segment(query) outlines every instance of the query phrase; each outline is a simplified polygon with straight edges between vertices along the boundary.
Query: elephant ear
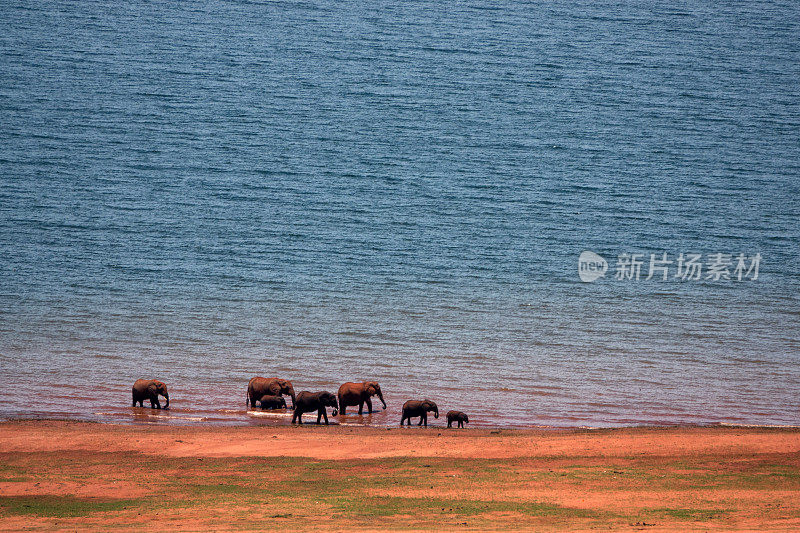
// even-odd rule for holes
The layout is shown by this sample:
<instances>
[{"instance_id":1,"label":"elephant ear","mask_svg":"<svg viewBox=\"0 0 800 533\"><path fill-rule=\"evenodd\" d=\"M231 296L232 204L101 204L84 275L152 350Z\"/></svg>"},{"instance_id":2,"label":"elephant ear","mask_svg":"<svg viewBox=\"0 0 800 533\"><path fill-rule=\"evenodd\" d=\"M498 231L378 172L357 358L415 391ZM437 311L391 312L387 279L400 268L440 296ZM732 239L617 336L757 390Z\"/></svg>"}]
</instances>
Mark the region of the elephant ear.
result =
<instances>
[{"instance_id":1,"label":"elephant ear","mask_svg":"<svg viewBox=\"0 0 800 533\"><path fill-rule=\"evenodd\" d=\"M269 394L275 396L280 395L281 386L279 382L275 381L275 382L270 383L267 388Z\"/></svg>"},{"instance_id":2,"label":"elephant ear","mask_svg":"<svg viewBox=\"0 0 800 533\"><path fill-rule=\"evenodd\" d=\"M159 388L157 383L155 382L149 385L147 389L148 392L153 395L157 395L158 393Z\"/></svg>"}]
</instances>

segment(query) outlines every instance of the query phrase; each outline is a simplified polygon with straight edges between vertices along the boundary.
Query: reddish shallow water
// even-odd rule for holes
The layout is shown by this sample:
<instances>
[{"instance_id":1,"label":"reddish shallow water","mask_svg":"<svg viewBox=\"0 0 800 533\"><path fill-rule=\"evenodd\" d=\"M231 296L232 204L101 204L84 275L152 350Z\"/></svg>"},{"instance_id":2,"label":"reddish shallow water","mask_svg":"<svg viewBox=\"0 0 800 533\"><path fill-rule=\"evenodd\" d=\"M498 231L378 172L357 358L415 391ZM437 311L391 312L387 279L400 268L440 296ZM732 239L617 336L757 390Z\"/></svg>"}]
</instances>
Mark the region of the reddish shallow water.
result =
<instances>
[{"instance_id":1,"label":"reddish shallow water","mask_svg":"<svg viewBox=\"0 0 800 533\"><path fill-rule=\"evenodd\" d=\"M347 415L333 417L328 409L330 423L346 425L399 426L401 407L405 400L428 397L438 403L440 416L437 420L430 412L428 423L432 426L445 426L447 410L462 410L470 415L469 427L611 427L639 425L707 424L722 423L744 424L753 423L745 417L711 417L711 411L692 413L665 410L653 404L634 414L629 407L600 402L581 402L578 398L571 404L565 400L566 394L557 390L520 390L504 388L492 393L484 391L478 396L460 389L441 389L425 395L390 381L381 381L387 408L383 410L378 399L374 397L372 414L357 415L357 407L349 407ZM169 410L159 410L148 407L130 407L130 385L96 386L92 395L82 395L80 386L68 385L51 386L39 383L28 387L25 395L12 395L6 390L2 393L5 397L0 406L0 418L60 418L118 423L146 424L211 425L290 425L292 411L251 409L245 406L246 379L240 382L187 387L175 381L170 382L171 405ZM305 386L295 381L296 390L328 390L335 393L339 385L332 383L318 382ZM761 424L792 425L792 419L765 419ZM304 414L304 423L316 423L316 413ZM28 402L33 397L42 398L49 391L46 401ZM575 405L575 410L565 409L570 405ZM475 401L477 397L492 401Z\"/></svg>"}]
</instances>

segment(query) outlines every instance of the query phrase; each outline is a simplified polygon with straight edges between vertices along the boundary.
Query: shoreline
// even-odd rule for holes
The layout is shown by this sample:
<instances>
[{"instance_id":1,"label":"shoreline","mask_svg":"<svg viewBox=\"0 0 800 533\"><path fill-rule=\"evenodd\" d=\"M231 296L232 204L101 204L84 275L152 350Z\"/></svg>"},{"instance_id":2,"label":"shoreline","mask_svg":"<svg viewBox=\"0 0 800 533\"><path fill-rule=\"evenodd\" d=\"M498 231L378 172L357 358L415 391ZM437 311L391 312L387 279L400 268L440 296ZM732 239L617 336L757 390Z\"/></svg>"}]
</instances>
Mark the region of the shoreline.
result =
<instances>
[{"instance_id":1,"label":"shoreline","mask_svg":"<svg viewBox=\"0 0 800 533\"><path fill-rule=\"evenodd\" d=\"M148 420L143 418L151 416L158 418L163 418L149 413L137 415L143 419L132 418L128 421L120 420L95 420L79 418L52 416L42 416L0 417L0 424L35 422L57 422L137 427L144 426L187 428L237 428L258 427L269 428L294 427L290 422L282 421L278 418L271 418L247 415L251 418L244 420L211 422L203 420L184 419L166 420ZM684 429L723 428L800 430L800 425L788 424L754 424L723 422L715 423L680 423L617 425L612 426L530 425L494 425L466 426L463 430L514 431L557 431L586 430L591 431L637 429ZM400 428L399 424L392 425L340 422L329 416L330 422L327 427L387 429ZM446 422L442 423L435 419L432 424L429 418L429 429L447 429ZM302 426L317 426L316 422L305 421ZM417 427L415 423L408 427ZM325 428L325 423L319 425Z\"/></svg>"},{"instance_id":2,"label":"shoreline","mask_svg":"<svg viewBox=\"0 0 800 533\"><path fill-rule=\"evenodd\" d=\"M498 530L679 529L800 529L800 428L660 427L585 429L505 429L387 428L340 426L199 426L141 425L64 421L26 420L0 423L0 530L137 529L156 527L167 530L263 530L263 520L273 521L275 527L305 530L363 530L400 529L423 530Z\"/></svg>"}]
</instances>

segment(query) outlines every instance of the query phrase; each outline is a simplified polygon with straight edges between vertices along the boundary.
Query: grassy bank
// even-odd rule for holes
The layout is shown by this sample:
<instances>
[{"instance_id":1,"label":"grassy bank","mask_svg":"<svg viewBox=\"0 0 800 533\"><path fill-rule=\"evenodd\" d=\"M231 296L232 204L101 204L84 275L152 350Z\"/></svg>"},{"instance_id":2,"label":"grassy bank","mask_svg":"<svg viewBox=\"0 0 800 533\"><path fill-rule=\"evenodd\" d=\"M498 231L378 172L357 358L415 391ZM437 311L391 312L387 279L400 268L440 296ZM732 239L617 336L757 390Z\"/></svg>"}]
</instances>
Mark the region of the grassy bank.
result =
<instances>
[{"instance_id":1,"label":"grassy bank","mask_svg":"<svg viewBox=\"0 0 800 533\"><path fill-rule=\"evenodd\" d=\"M784 452L771 447L759 454L759 442L770 439L770 431L752 430L717 434L731 441L721 452L691 445L703 429L666 430L648 435L666 443L663 450L629 447L597 454L579 442L604 438L604 432L555 436L514 432L491 436L493 446L526 440L532 451L508 457L412 456L414 440L427 437L423 430L396 437L409 440L409 454L374 458L338 458L300 457L189 453L172 454L170 447L134 450L114 450L113 442L127 429L93 424L94 435L108 433L109 445L92 451L68 446L28 451L16 449L16 439L0 451L0 529L228 529L232 530L385 529L648 529L795 529L800 527L800 458L797 433L775 433L786 443ZM252 428L241 432L257 450L284 436L311 442L331 438L346 448L349 440L378 439L376 432L337 434L282 428L276 431ZM181 446L205 435L193 429L149 429ZM544 440L572 438L577 443L572 453L549 454ZM462 432L456 437L465 443L490 438L483 432ZM617 439L627 435L636 442L637 429L610 433ZM13 429L0 428L1 444ZM40 431L51 432L59 430L43 422Z\"/></svg>"}]
</instances>

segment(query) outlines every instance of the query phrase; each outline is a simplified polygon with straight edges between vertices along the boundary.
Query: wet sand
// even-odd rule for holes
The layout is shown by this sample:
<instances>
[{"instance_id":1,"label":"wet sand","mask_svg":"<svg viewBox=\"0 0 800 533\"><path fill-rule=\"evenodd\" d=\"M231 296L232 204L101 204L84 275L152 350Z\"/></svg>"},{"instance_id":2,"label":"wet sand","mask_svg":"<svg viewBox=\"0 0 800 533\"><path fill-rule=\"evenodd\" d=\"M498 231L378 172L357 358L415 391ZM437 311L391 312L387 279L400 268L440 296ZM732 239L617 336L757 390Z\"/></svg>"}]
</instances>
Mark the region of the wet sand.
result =
<instances>
[{"instance_id":1,"label":"wet sand","mask_svg":"<svg viewBox=\"0 0 800 533\"><path fill-rule=\"evenodd\" d=\"M437 530L583 530L596 529L660 531L694 529L800 530L800 429L714 427L708 428L633 428L602 430L508 430L424 428L302 427L207 427L139 426L57 421L21 421L0 423L0 530L139 530L146 529L179 530L377 530L386 529Z\"/></svg>"}]
</instances>

